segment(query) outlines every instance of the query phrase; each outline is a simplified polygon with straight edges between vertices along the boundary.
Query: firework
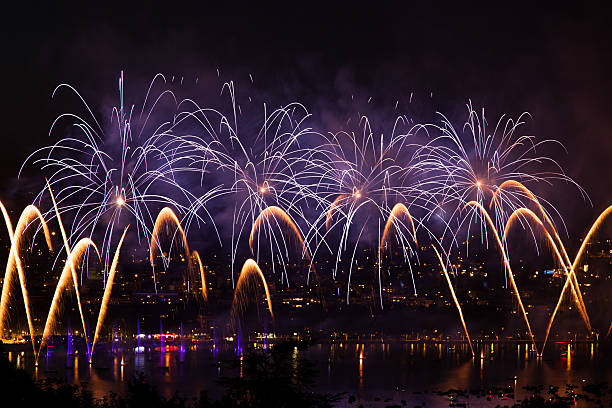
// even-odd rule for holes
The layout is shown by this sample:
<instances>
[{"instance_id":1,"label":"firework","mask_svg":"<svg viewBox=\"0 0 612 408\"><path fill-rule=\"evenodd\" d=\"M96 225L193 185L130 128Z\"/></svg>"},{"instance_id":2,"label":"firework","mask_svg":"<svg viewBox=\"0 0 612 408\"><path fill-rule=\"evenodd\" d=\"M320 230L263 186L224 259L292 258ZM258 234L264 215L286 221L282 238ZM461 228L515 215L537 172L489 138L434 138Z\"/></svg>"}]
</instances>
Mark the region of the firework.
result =
<instances>
[{"instance_id":1,"label":"firework","mask_svg":"<svg viewBox=\"0 0 612 408\"><path fill-rule=\"evenodd\" d=\"M55 290L44 328L41 343L39 347L38 353L36 353L36 365L41 351L46 344L57 322L57 316L59 312L62 296L66 291L71 280L74 282L73 275L71 271L75 270L81 259L89 247L93 247L99 256L97 248L91 239L87 238L83 238L77 242L73 249L69 254ZM87 338L86 326L83 321L83 328L85 335L86 340ZM74 285L75 293L79 293L77 285ZM87 342L87 348L88 356L90 353L89 344Z\"/></svg>"},{"instance_id":2,"label":"firework","mask_svg":"<svg viewBox=\"0 0 612 408\"><path fill-rule=\"evenodd\" d=\"M412 239L417 246L417 240L415 224L407 207L401 203L397 203L393 208L390 213L384 228L378 251L378 271L379 293L381 308L383 307L382 292L381 268L382 262L382 253L388 243L392 229L393 227L397 231L397 235L401 243L405 242L402 225L403 227L404 225L400 218L402 216L406 218L412 229ZM410 268L411 276L413 279L413 286L416 295L416 288L410 262L407 262ZM402 244L402 248L404 253L404 259L408 259L408 255L405 250L406 246Z\"/></svg>"},{"instance_id":3,"label":"firework","mask_svg":"<svg viewBox=\"0 0 612 408\"><path fill-rule=\"evenodd\" d=\"M579 291L577 281L575 287L572 277L574 275L573 268L570 272L558 248L558 247L550 233L546 229L543 223L537 215L527 208L519 208L513 212L509 218L504 231L503 240L506 241L507 234L513 220L518 219L519 216L524 216L534 221L544 232L553 251L564 270L571 287L574 299L580 313L589 331L591 330L590 323L585 307L578 295Z\"/></svg>"},{"instance_id":4,"label":"firework","mask_svg":"<svg viewBox=\"0 0 612 408\"><path fill-rule=\"evenodd\" d=\"M155 274L155 253L158 249L162 254L162 258L166 267L167 267L170 259L170 255L167 258L163 256L163 252L161 249L161 245L159 241L159 234L162 228L170 224L174 225L176 228L176 232L171 241L174 243L174 239L177 233L182 241L183 248L185 252L185 256L188 260L190 257L190 252L185 232L178 218L170 208L164 207L159 213L156 219L151 237L149 256L150 263L153 273L153 278L155 290L157 293L157 282ZM168 253L169 255L171 251L171 249Z\"/></svg>"},{"instance_id":5,"label":"firework","mask_svg":"<svg viewBox=\"0 0 612 408\"><path fill-rule=\"evenodd\" d=\"M30 308L30 302L26 284L25 273L21 262L20 253L20 243L23 236L24 232L28 227L32 218L37 218L41 223L49 250L52 251L51 239L47 225L39 210L35 206L31 205L27 206L23 211L16 226L14 233L11 222L7 210L0 201L0 208L2 212L11 242L11 246L7 263L0 302L0 339L4 333L4 326L7 315L11 284L13 279L15 269L17 269L19 281L26 313L33 349L35 352L34 334L34 330Z\"/></svg>"},{"instance_id":6,"label":"firework","mask_svg":"<svg viewBox=\"0 0 612 408\"><path fill-rule=\"evenodd\" d=\"M502 115L493 127L489 127L484 110L477 112L469 102L467 106L468 118L462 128L463 132L458 132L447 117L440 113L441 125L426 125L428 132L436 134L423 149L429 160L428 171L430 178L431 193L436 195L440 203L440 208L448 209L448 219L457 221L457 227L448 228L444 235L450 235L452 241L456 242L456 233L467 223L467 234L470 235L470 226L475 219L480 221L480 234L483 240L487 240L487 222L478 211L468 212L461 211L467 202L474 201L484 207L490 198L496 205L492 208L497 231L504 227L510 214L518 208L527 207L530 202L536 202L542 211L546 213L540 202L548 204L549 209L557 215L558 211L546 201L522 187L526 184L541 184L550 185L555 181L561 181L576 186L582 195L587 196L580 186L564 173L560 165L552 158L539 153L549 146L562 145L554 139L538 140L535 136L522 134L521 130L529 114L524 113L515 120ZM553 225L547 213L546 218ZM518 186L522 188L507 188Z\"/></svg>"},{"instance_id":7,"label":"firework","mask_svg":"<svg viewBox=\"0 0 612 408\"><path fill-rule=\"evenodd\" d=\"M86 342L88 355L90 353L89 344L81 300L80 293L78 289L79 284L77 278L76 267L74 263L70 262L72 251L70 247L66 233L61 219L60 212L50 185L47 184L52 201L55 213L60 229L63 241L67 259L65 269L67 266L71 274L76 296L78 307ZM100 259L100 254L97 248L91 239L87 238L84 238L77 242L89 242L95 249ZM52 304L52 308L55 306L55 296ZM84 245L84 250L88 249L89 245ZM77 255L81 253L77 251ZM60 276L60 283L62 279ZM51 310L49 313L51 317ZM58 287L59 289L59 282Z\"/></svg>"},{"instance_id":8,"label":"firework","mask_svg":"<svg viewBox=\"0 0 612 408\"><path fill-rule=\"evenodd\" d=\"M106 314L116 272L121 248L129 226L125 228L125 229L116 249L108 276L108 281L104 291L103 297L101 303L91 350L88 362L92 363L93 355L100 331L104 321Z\"/></svg>"},{"instance_id":9,"label":"firework","mask_svg":"<svg viewBox=\"0 0 612 408\"><path fill-rule=\"evenodd\" d=\"M319 200L301 180L311 164L308 158L311 149L300 147L300 141L312 132L305 122L309 116L303 105L295 102L270 111L264 103L263 118L255 120L262 125L246 125L242 128L243 111L238 102L233 83L229 81L222 88L229 96L231 113L225 114L220 110L201 107L194 103L191 115L200 123L202 132L200 136L177 137L165 147L187 160L191 169L200 175L200 183L206 191L194 202L194 213L202 211L212 224L222 245L222 240L213 215L205 205L221 200L230 200L223 208L233 208L231 230L232 286L234 286L234 267L242 236L256 223L257 217L269 207L276 206L283 209L293 219L308 223L301 205L307 200ZM269 248L273 274L277 264L283 265L282 280L289 281L285 267L288 255L285 246L279 241L273 241Z\"/></svg>"},{"instance_id":10,"label":"firework","mask_svg":"<svg viewBox=\"0 0 612 408\"><path fill-rule=\"evenodd\" d=\"M549 321L546 332L546 337L544 343L545 346L555 317L568 286L572 285L572 276L576 280L574 271L578 264L586 247L592 236L597 230L610 213L612 213L612 206L608 206L598 217L592 225L584 239L571 266L570 275L568 275L554 310ZM610 329L608 329L607 335L610 335ZM583 309L586 314L586 310L583 304ZM612 322L610 327L612 328ZM589 329L590 331L590 324Z\"/></svg>"},{"instance_id":11,"label":"firework","mask_svg":"<svg viewBox=\"0 0 612 408\"><path fill-rule=\"evenodd\" d=\"M255 242L256 236L259 240L261 230L270 234L269 236L270 244L277 247L284 246L284 252L288 254L287 240L283 236L277 237L274 233L274 226L282 230L282 225L286 226L292 237L296 239L304 256L310 261L310 256L306 244L298 227L284 210L276 206L270 206L260 213L253 224L249 237L249 246L252 253Z\"/></svg>"},{"instance_id":12,"label":"firework","mask_svg":"<svg viewBox=\"0 0 612 408\"><path fill-rule=\"evenodd\" d=\"M525 309L520 294L516 285L507 255L503 244L496 229L493 221L484 207L479 203L475 201L471 201L466 204L466 206L474 206L479 210L487 222L495 238L510 280L511 285L515 294L525 322L532 343L537 351L537 347Z\"/></svg>"},{"instance_id":13,"label":"firework","mask_svg":"<svg viewBox=\"0 0 612 408\"><path fill-rule=\"evenodd\" d=\"M459 245L458 235L478 222L481 242L487 244L492 235L534 346L534 337L512 272L507 240L509 229L517 223L528 228L539 252L536 234L542 231L566 275L565 285L548 325L543 350L564 292L569 291L589 332L592 328L575 270L590 236L611 210L606 210L593 225L572 263L559 233L564 227L563 219L552 203L533 191L557 181L577 186L556 161L541 152L556 140L542 140L521 133L527 114L512 120L503 115L491 128L483 112L478 112L468 103L468 119L459 131L444 114L438 124L417 124L403 115L396 118L389 129L382 131L365 116L350 118L339 132L313 128L307 107L296 102L273 108L264 103L261 111L251 108L235 91L233 81L222 85L221 95L226 97L221 108L201 105L192 99L180 99L168 86L162 74L154 77L139 107L126 102L123 73L118 82L119 104L111 110L110 121L99 120L76 89L62 83L53 94L70 89L83 103L85 114L64 113L55 120L49 134L56 134L67 119L74 125L60 140L33 153L23 164L39 166L49 180L34 201L41 209L48 188L53 207L41 213L33 205L25 209L14 232L6 209L2 208L11 240L0 309L0 334L4 325L11 282L17 271L32 337L34 333L23 268L19 257L22 233L37 218L51 249L47 221L58 219L66 260L42 336L45 342L55 323L60 300L71 281L74 287L89 354L91 358L79 292L88 263L85 258L78 280L77 265L92 245L104 263L104 291L92 347L97 343L106 313L128 224L148 245L153 285L157 292L156 257L161 254L164 268L168 268L176 238L188 266L187 291L194 272L199 271L202 298L208 302L205 268L198 252L190 250L187 238L193 228L214 232L220 246L230 243L231 285L235 289L231 315L236 319L255 298L255 286L262 284L272 318L272 302L265 277L258 265L269 261L271 276L280 270L280 282L289 286L294 276L290 260L298 257L308 264L307 286L312 272L321 290L315 264L318 257L332 256L331 277L336 280L340 272L346 279L346 304L350 303L351 283L355 269L363 269L356 258L358 247L373 251L372 302L377 292L383 309L383 279L391 275L391 263L385 251L398 247L412 278L412 291L418 294L412 265L420 262L419 245L433 244L471 348L472 343L449 276L453 275L452 248ZM241 254L250 250L253 259L246 260L235 283L234 269ZM162 248L163 233L171 238L167 254ZM117 231L124 231L117 242Z\"/></svg>"},{"instance_id":14,"label":"firework","mask_svg":"<svg viewBox=\"0 0 612 408\"><path fill-rule=\"evenodd\" d=\"M421 148L411 140L420 126L414 126L404 117L397 118L390 133L375 136L368 118L362 115L355 130L332 133L324 137L324 143L312 153L310 160L313 164L311 189L324 198L324 209L312 225L324 225L323 233L310 235L316 238L321 237L315 245L314 255L322 248L331 248L330 240L334 229L340 229L340 237L337 248L335 266L332 273L335 280L343 253L347 250L349 241L355 244L349 262L347 292L347 302L349 302L350 282L355 261L355 252L359 243L363 239L370 240L374 230L381 220L388 220L392 213L400 211L400 207L391 209L389 202L402 202L407 213L409 208L430 211L431 204L426 185L427 180L421 176L429 160L419 155ZM410 248L403 233L398 233L399 240ZM379 267L378 282L381 287L381 275ZM386 241L389 234L388 229L382 241ZM417 231L413 222L413 237ZM380 230L377 241L381 242Z\"/></svg>"},{"instance_id":15,"label":"firework","mask_svg":"<svg viewBox=\"0 0 612 408\"><path fill-rule=\"evenodd\" d=\"M433 247L442 269L451 293L451 295L457 308L462 325L464 330L473 356L475 355L471 340L467 328L463 315L462 310L458 301L453 287L445 265L439 252L435 247Z\"/></svg>"},{"instance_id":16,"label":"firework","mask_svg":"<svg viewBox=\"0 0 612 408\"><path fill-rule=\"evenodd\" d=\"M232 322L237 322L240 315L244 313L248 304L253 301L257 302L258 298L256 289L258 281L263 286L265 297L270 315L273 319L274 316L270 294L267 282L261 270L254 259L248 259L244 264L240 273L234 293L231 312Z\"/></svg>"},{"instance_id":17,"label":"firework","mask_svg":"<svg viewBox=\"0 0 612 408\"><path fill-rule=\"evenodd\" d=\"M62 113L53 123L49 134L54 133L66 120L71 120L73 131L52 145L37 150L28 157L22 166L33 164L47 174L49 186L57 191L57 204L59 211L50 210L44 214L47 220L59 213L70 218L71 222L67 236L70 242L75 242L84 237L93 237L100 233L103 237L101 247L107 272L110 259L110 249L115 229L129 221L135 224L139 238L150 239L153 220L151 205L170 205L188 213L195 198L177 182L177 175L182 169L182 159L160 148L173 132L178 132L185 116L168 116L160 112L168 105L177 106L179 102L172 91L164 90L152 98L153 89L166 82L163 75L156 75L150 85L139 113L135 105L125 105L123 72L118 81L119 105L112 109L109 124L97 119L92 110L75 88L66 84L59 85L53 92L53 96L65 89L72 91L83 104L86 114ZM45 190L43 188L34 201L40 203Z\"/></svg>"},{"instance_id":18,"label":"firework","mask_svg":"<svg viewBox=\"0 0 612 408\"><path fill-rule=\"evenodd\" d=\"M207 287L205 273L203 265L198 251L193 250L191 254L191 259L192 257L193 261L197 263L198 269L200 273L200 279L202 288L202 292L203 300L208 303L208 289Z\"/></svg>"}]
</instances>

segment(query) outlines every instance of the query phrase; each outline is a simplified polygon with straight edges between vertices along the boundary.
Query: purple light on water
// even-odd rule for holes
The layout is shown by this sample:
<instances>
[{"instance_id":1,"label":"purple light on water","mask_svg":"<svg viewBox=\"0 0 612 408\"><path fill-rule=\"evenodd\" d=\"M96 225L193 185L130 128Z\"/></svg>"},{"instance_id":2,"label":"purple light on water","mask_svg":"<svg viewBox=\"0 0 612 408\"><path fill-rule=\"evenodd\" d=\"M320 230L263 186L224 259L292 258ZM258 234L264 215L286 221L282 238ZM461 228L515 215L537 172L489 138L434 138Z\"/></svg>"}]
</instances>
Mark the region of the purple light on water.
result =
<instances>
[{"instance_id":1,"label":"purple light on water","mask_svg":"<svg viewBox=\"0 0 612 408\"><path fill-rule=\"evenodd\" d=\"M72 340L73 338L71 330L71 324L69 320L68 323L67 342L67 355L72 355L73 353L73 347Z\"/></svg>"},{"instance_id":2,"label":"purple light on water","mask_svg":"<svg viewBox=\"0 0 612 408\"><path fill-rule=\"evenodd\" d=\"M163 332L162 320L160 317L160 351L163 352L165 351L165 344Z\"/></svg>"},{"instance_id":3,"label":"purple light on water","mask_svg":"<svg viewBox=\"0 0 612 408\"><path fill-rule=\"evenodd\" d=\"M184 362L184 356L185 352L184 341L183 328L183 324L181 320L180 329L180 342L179 357L181 362Z\"/></svg>"},{"instance_id":4,"label":"purple light on water","mask_svg":"<svg viewBox=\"0 0 612 408\"><path fill-rule=\"evenodd\" d=\"M164 357L165 355L165 345L163 333L163 331L162 320L160 316L160 367L165 367Z\"/></svg>"},{"instance_id":5,"label":"purple light on water","mask_svg":"<svg viewBox=\"0 0 612 408\"><path fill-rule=\"evenodd\" d=\"M216 356L218 352L218 344L216 332L216 327L213 326L213 347L212 351L213 357L217 357Z\"/></svg>"},{"instance_id":6,"label":"purple light on water","mask_svg":"<svg viewBox=\"0 0 612 408\"><path fill-rule=\"evenodd\" d=\"M71 358L73 354L73 346L72 342L73 338L71 330L71 323L69 319L68 323L67 342L66 364L67 367L72 367Z\"/></svg>"},{"instance_id":7,"label":"purple light on water","mask_svg":"<svg viewBox=\"0 0 612 408\"><path fill-rule=\"evenodd\" d=\"M141 321L137 320L137 328L136 347L135 352L138 353L142 352L143 350L142 346L142 342L140 330L140 322Z\"/></svg>"},{"instance_id":8,"label":"purple light on water","mask_svg":"<svg viewBox=\"0 0 612 408\"><path fill-rule=\"evenodd\" d=\"M50 337L46 344L46 363L48 368L49 362L49 357L51 356L52 352L52 346L49 345L52 340L52 337Z\"/></svg>"},{"instance_id":9,"label":"purple light on water","mask_svg":"<svg viewBox=\"0 0 612 408\"><path fill-rule=\"evenodd\" d=\"M113 326L111 334L111 354L114 355L115 353L115 324L113 324Z\"/></svg>"},{"instance_id":10,"label":"purple light on water","mask_svg":"<svg viewBox=\"0 0 612 408\"><path fill-rule=\"evenodd\" d=\"M235 350L238 355L242 354L241 339L241 324L239 324L238 327L237 335L236 344Z\"/></svg>"}]
</instances>

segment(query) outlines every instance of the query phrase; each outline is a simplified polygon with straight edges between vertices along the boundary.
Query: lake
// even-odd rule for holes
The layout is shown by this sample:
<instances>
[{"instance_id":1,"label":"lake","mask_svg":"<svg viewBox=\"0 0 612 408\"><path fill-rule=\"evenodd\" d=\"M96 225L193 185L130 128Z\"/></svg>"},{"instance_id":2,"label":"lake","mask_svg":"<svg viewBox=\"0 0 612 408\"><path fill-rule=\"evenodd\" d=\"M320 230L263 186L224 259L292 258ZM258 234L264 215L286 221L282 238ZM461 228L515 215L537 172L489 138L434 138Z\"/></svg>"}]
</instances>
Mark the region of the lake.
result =
<instances>
[{"instance_id":1,"label":"lake","mask_svg":"<svg viewBox=\"0 0 612 408\"><path fill-rule=\"evenodd\" d=\"M475 407L482 406L509 405L532 394L533 390L523 388L541 385L545 397L550 386L557 386L559 395L581 393L584 385L606 382L612 383L611 350L598 343L584 342L562 342L549 344L543 357L539 358L530 344L522 342L474 343L476 355L473 359L468 345L464 343L383 341L362 343L350 341L314 344L308 350L296 352L315 362L319 372L316 387L318 391L347 393L337 406L349 406L348 397L353 396L366 406L384 406L404 400L407 405L444 406L459 401ZM210 397L217 398L221 393L217 381L224 376L240 375L239 368L230 368L223 361L239 359L240 351L229 341L215 347L209 342L183 343L183 353L180 344L167 345L167 351L161 352L154 346L144 347L138 352L132 347L117 344L112 348L107 344L97 348L94 365L89 365L84 354L69 354L61 346L50 348L47 355L41 356L39 366L35 367L32 353L23 348L7 346L9 359L15 364L31 373L36 379L59 378L71 383L86 383L97 399L112 391L120 394L125 391L127 380L137 372L143 372L163 395L169 396L176 392L188 397L197 396L202 389L208 389ZM588 401L576 400L576 406L590 406ZM473 391L469 392L442 393L452 389Z\"/></svg>"}]
</instances>

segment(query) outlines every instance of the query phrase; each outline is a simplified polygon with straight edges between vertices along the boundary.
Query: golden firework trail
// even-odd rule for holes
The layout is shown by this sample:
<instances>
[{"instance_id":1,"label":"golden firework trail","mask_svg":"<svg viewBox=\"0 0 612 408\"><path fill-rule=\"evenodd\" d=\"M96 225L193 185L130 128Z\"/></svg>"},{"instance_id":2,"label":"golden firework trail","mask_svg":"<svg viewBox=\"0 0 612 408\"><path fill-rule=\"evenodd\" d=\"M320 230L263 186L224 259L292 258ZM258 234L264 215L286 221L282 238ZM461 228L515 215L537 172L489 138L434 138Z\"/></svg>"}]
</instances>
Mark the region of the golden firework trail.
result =
<instances>
[{"instance_id":1,"label":"golden firework trail","mask_svg":"<svg viewBox=\"0 0 612 408\"><path fill-rule=\"evenodd\" d=\"M577 266L582 256L584 251L592 236L597 230L610 213L612 213L612 206L609 206L601 213L592 225L584 239L571 266L571 271L573 272ZM571 281L570 276L568 276L562 290L554 310L547 327L546 338L547 339L555 317L561 304L565 292ZM612 328L612 322L607 334L608 336ZM544 345L546 345L546 339L545 341Z\"/></svg>"},{"instance_id":2,"label":"golden firework trail","mask_svg":"<svg viewBox=\"0 0 612 408\"><path fill-rule=\"evenodd\" d=\"M473 356L475 355L471 340L467 328L463 315L462 310L457 298L445 265L438 251L434 245L433 248L437 256L441 266L451 293L452 297L457 308L462 325L464 330Z\"/></svg>"},{"instance_id":3,"label":"golden firework trail","mask_svg":"<svg viewBox=\"0 0 612 408\"><path fill-rule=\"evenodd\" d=\"M475 201L470 201L464 207L475 206L485 218L496 240L510 279L511 285L514 291L526 325L533 345L537 352L537 347L525 309L519 292L515 282L513 273L502 242L493 222L485 208L479 203Z\"/></svg>"},{"instance_id":4,"label":"golden firework trail","mask_svg":"<svg viewBox=\"0 0 612 408\"><path fill-rule=\"evenodd\" d=\"M252 259L248 259L244 264L241 270L237 283L232 304L231 313L233 322L236 322L239 317L245 310L247 305L251 299L249 299L249 289L253 287L256 283L259 280L263 286L270 315L274 320L274 316L271 298L267 282L263 274L256 261Z\"/></svg>"},{"instance_id":5,"label":"golden firework trail","mask_svg":"<svg viewBox=\"0 0 612 408\"><path fill-rule=\"evenodd\" d=\"M40 353L46 344L50 335L57 322L57 318L60 308L61 297L64 293L72 278L76 294L78 291L78 286L76 286L76 279L74 279L76 266L87 250L90 246L94 248L100 260L100 255L97 248L92 240L88 238L81 238L77 243L71 252L68 254L67 259L55 290L46 321L39 350L35 357L36 364L38 364L38 360ZM88 355L90 350L88 345Z\"/></svg>"},{"instance_id":6,"label":"golden firework trail","mask_svg":"<svg viewBox=\"0 0 612 408\"><path fill-rule=\"evenodd\" d=\"M400 215L404 214L410 223L412 230L414 242L417 243L415 224L414 223L411 215L407 207L402 203L397 203L392 209L388 218L385 225L379 247L379 253L384 248L386 244L390 234L391 229L397 221L398 223Z\"/></svg>"},{"instance_id":7,"label":"golden firework trail","mask_svg":"<svg viewBox=\"0 0 612 408\"><path fill-rule=\"evenodd\" d=\"M309 276L311 271L312 272L320 285L320 282L306 243L302 237L299 229L292 219L284 210L277 206L269 206L260 213L253 224L249 238L249 246L253 254L254 252L254 244L256 236L265 223L271 224L270 218L280 227L281 222L287 225L289 229L297 240L301 247L303 252L302 255L305 256L309 264Z\"/></svg>"},{"instance_id":8,"label":"golden firework trail","mask_svg":"<svg viewBox=\"0 0 612 408\"><path fill-rule=\"evenodd\" d=\"M564 257L564 261L560 261L562 265L567 265L568 267L572 264L570 260L565 247L552 221L536 196L525 186L521 183L515 180L507 180L500 185L495 191L491 200L490 207L495 203L501 208L501 204L497 197L503 190L511 187L519 189L525 195L536 205L543 217L545 222L551 228L559 248L560 247ZM588 331L592 331L590 320L588 316L583 298L580 289L575 272L574 267L570 267L570 272L572 294L576 300L576 304L585 323ZM506 230L510 222L510 218L506 223ZM545 229L544 223L540 222L538 223Z\"/></svg>"},{"instance_id":9,"label":"golden firework trail","mask_svg":"<svg viewBox=\"0 0 612 408\"><path fill-rule=\"evenodd\" d=\"M108 276L100 308L90 354L89 361L91 364L95 348L106 314L116 272L120 252L124 239L129 227L129 224L125 229L116 249Z\"/></svg>"},{"instance_id":10,"label":"golden firework trail","mask_svg":"<svg viewBox=\"0 0 612 408\"><path fill-rule=\"evenodd\" d=\"M88 356L90 353L89 342L88 335L83 312L77 278L76 270L73 264L69 262L66 263L68 264L71 272L77 300L78 307L81 319L87 350ZM53 204L57 220L59 225L63 240L67 258L70 258L71 251L66 233L63 225L58 207L50 185L48 181L47 182L48 188Z\"/></svg>"},{"instance_id":11,"label":"golden firework trail","mask_svg":"<svg viewBox=\"0 0 612 408\"><path fill-rule=\"evenodd\" d=\"M378 250L378 269L379 295L381 308L383 307L382 290L382 283L380 269L382 262L382 251L386 246L392 229L395 223L401 223L399 216L404 215L410 223L412 230L412 238L418 246L415 225L413 219L407 207L402 203L396 203L390 213L384 227Z\"/></svg>"},{"instance_id":12,"label":"golden firework trail","mask_svg":"<svg viewBox=\"0 0 612 408\"><path fill-rule=\"evenodd\" d=\"M200 273L200 277L202 288L202 295L205 302L208 302L208 291L206 282L205 271L199 254L198 251L194 250L191 254L192 259L197 263L198 269Z\"/></svg>"},{"instance_id":13,"label":"golden firework trail","mask_svg":"<svg viewBox=\"0 0 612 408\"><path fill-rule=\"evenodd\" d=\"M345 194L341 194L337 196L337 197L332 203L329 207L329 209L327 213L326 218L325 224L326 230L329 230L333 217L333 215L338 205L343 199L347 197L347 195Z\"/></svg>"},{"instance_id":14,"label":"golden firework trail","mask_svg":"<svg viewBox=\"0 0 612 408\"><path fill-rule=\"evenodd\" d=\"M260 213L253 224L249 238L249 246L253 254L253 246L256 234L262 226L263 223L268 222L270 218L274 219L278 223L281 221L285 223L303 248L307 257L309 257L304 241L297 226L286 212L277 206L269 206Z\"/></svg>"},{"instance_id":15,"label":"golden firework trail","mask_svg":"<svg viewBox=\"0 0 612 408\"><path fill-rule=\"evenodd\" d=\"M573 298L583 319L588 330L590 331L590 321L587 316L585 307L581 303L576 291L573 286L572 276L561 254L558 249L558 247L553 238L547 230L539 217L531 210L523 207L514 211L508 219L504 231L503 240L506 241L508 231L511 226L513 220L518 219L519 216L529 217L541 228L547 238L550 245L559 262L567 276L569 282L572 287Z\"/></svg>"},{"instance_id":16,"label":"golden firework trail","mask_svg":"<svg viewBox=\"0 0 612 408\"><path fill-rule=\"evenodd\" d=\"M14 233L8 212L1 201L0 206L5 222L11 243L9 258L7 262L0 303L0 338L2 338L4 331L4 324L7 317L10 289L15 268L17 269L19 281L22 293L33 350L35 352L34 330L30 308L29 298L26 283L25 274L20 257L20 243L25 229L29 226L31 218L35 217L39 219L41 223L49 250L52 251L52 246L49 231L46 223L40 212L35 206L31 205L27 206L23 211L16 226Z\"/></svg>"},{"instance_id":17,"label":"golden firework trail","mask_svg":"<svg viewBox=\"0 0 612 408\"><path fill-rule=\"evenodd\" d=\"M157 293L157 283L155 273L155 263L154 258L156 249L159 249L163 256L163 251L161 251L161 247L158 236L162 227L169 224L174 224L176 227L182 240L186 258L190 260L190 252L186 235L176 214L169 207L165 207L158 213L151 236L150 248L149 253L151 266L153 270L153 275L155 290Z\"/></svg>"}]
</instances>

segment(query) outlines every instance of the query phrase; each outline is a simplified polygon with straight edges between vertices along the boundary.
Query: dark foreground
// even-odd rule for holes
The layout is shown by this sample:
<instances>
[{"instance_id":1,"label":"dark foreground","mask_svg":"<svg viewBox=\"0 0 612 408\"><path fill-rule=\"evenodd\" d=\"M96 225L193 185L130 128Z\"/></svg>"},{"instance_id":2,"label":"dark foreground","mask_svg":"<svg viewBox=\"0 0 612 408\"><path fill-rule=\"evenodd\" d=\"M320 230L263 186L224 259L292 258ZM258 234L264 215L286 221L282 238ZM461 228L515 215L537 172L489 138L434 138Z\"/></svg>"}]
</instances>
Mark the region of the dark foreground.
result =
<instances>
[{"instance_id":1,"label":"dark foreground","mask_svg":"<svg viewBox=\"0 0 612 408\"><path fill-rule=\"evenodd\" d=\"M314 362L301 357L296 357L296 346L302 350L309 346L302 343L283 342L266 351L252 350L244 354L241 373L233 377L224 377L218 381L223 390L222 396L214 401L210 399L207 390L202 390L196 398L183 398L178 391L169 398L162 395L143 374L136 375L128 381L127 392L123 396L112 392L100 398L95 398L86 385L70 385L57 380L34 381L31 375L25 371L17 368L8 360L4 352L0 352L0 385L2 400L0 405L8 407L31 407L118 408L195 407L331 407L335 406L358 407L364 406L352 395L314 392L317 372ZM463 407L473 406L476 401L489 401L507 398L514 407L527 407L612 406L612 388L606 383L578 386L568 385L562 389L555 386L543 386L523 387L532 395L521 401L514 400L512 389L503 388L472 390L450 390L437 393L448 398L448 406ZM376 400L374 405L386 407L399 407L408 406L405 400L398 402ZM239 365L238 361L226 364Z\"/></svg>"}]
</instances>

